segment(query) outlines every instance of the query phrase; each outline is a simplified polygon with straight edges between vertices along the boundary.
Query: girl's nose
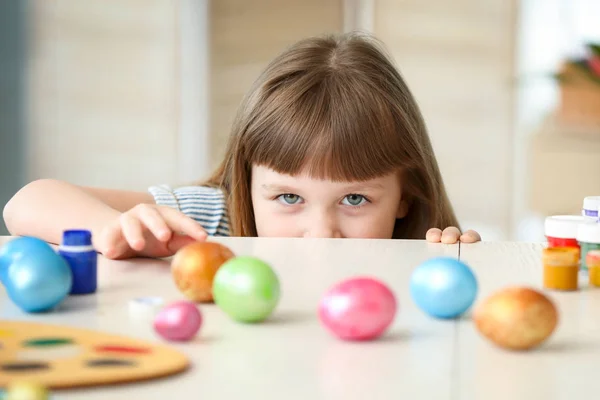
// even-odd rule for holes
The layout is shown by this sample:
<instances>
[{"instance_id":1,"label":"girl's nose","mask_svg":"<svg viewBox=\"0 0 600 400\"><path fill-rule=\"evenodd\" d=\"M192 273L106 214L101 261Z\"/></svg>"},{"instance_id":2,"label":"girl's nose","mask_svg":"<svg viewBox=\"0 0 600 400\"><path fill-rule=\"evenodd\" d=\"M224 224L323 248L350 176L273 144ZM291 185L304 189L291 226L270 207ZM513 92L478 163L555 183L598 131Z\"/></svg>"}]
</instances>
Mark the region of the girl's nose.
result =
<instances>
[{"instance_id":1,"label":"girl's nose","mask_svg":"<svg viewBox=\"0 0 600 400\"><path fill-rule=\"evenodd\" d=\"M317 218L315 218L308 223L303 237L312 238L341 238L342 236L337 223L336 223L334 218L324 216L320 216Z\"/></svg>"}]
</instances>

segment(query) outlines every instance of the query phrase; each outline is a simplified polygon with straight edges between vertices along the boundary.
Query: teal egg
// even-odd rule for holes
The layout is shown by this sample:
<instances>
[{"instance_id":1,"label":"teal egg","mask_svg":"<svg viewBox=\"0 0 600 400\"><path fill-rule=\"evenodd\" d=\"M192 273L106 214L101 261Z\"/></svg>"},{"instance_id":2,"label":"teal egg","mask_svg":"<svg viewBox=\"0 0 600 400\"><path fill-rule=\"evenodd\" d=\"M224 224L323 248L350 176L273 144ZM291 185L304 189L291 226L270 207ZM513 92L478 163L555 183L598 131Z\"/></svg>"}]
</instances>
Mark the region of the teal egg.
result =
<instances>
[{"instance_id":1,"label":"teal egg","mask_svg":"<svg viewBox=\"0 0 600 400\"><path fill-rule=\"evenodd\" d=\"M435 257L420 264L413 272L410 279L410 293L417 306L432 317L444 319L455 318L465 313L472 305L477 297L478 289L478 281L472 269L465 263L449 257Z\"/></svg>"},{"instance_id":2,"label":"teal egg","mask_svg":"<svg viewBox=\"0 0 600 400\"><path fill-rule=\"evenodd\" d=\"M3 283L9 297L18 307L27 312L42 312L50 310L62 302L69 294L73 282L72 272L66 260L56 253L48 244L42 245L35 240L26 240L14 244L10 253L4 249L0 256L3 273Z\"/></svg>"},{"instance_id":3,"label":"teal egg","mask_svg":"<svg viewBox=\"0 0 600 400\"><path fill-rule=\"evenodd\" d=\"M267 318L276 308L280 299L280 283L277 275L269 264L257 258L249 256L238 256L230 259L219 268L213 280L213 297L215 304L233 319L240 322L258 322Z\"/></svg>"},{"instance_id":4,"label":"teal egg","mask_svg":"<svg viewBox=\"0 0 600 400\"><path fill-rule=\"evenodd\" d=\"M3 282L8 270L8 267L15 261L27 254L34 253L38 254L45 253L55 254L54 250L47 242L35 237L29 237L19 237L11 240L0 247L0 282Z\"/></svg>"}]
</instances>

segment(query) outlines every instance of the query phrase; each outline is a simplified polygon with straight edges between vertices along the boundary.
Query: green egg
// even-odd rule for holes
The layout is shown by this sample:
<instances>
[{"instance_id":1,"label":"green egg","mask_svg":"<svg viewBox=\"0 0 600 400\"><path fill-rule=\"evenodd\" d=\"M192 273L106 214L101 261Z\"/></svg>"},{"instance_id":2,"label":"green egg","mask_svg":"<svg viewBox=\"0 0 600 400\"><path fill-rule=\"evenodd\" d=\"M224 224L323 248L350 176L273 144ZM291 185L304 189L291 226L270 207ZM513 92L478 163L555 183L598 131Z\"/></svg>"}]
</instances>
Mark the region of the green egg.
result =
<instances>
[{"instance_id":1,"label":"green egg","mask_svg":"<svg viewBox=\"0 0 600 400\"><path fill-rule=\"evenodd\" d=\"M249 256L239 256L230 259L219 268L213 280L213 298L216 305L233 319L240 322L250 323L263 321L275 310L280 298L280 285L278 277L269 264L257 258Z\"/></svg>"}]
</instances>

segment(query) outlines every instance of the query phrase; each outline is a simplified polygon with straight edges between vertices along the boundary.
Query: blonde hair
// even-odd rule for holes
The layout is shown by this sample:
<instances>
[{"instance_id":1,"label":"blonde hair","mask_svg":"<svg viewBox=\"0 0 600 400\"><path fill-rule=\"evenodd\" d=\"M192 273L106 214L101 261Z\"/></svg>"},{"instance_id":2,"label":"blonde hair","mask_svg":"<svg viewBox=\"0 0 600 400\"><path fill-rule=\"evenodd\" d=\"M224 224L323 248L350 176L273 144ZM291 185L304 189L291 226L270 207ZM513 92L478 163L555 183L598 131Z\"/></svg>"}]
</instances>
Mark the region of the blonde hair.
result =
<instances>
[{"instance_id":1,"label":"blonde hair","mask_svg":"<svg viewBox=\"0 0 600 400\"><path fill-rule=\"evenodd\" d=\"M222 163L204 185L221 188L228 199L231 236L257 236L250 190L252 165L262 165L281 173L294 175L307 168L312 177L340 181L358 181L371 179L395 171L402 173L402 197L409 203L409 211L405 217L396 221L393 238L406 239L424 239L427 228L436 227L459 226L450 204L421 113L410 91L379 41L367 34L351 33L305 39L290 47L272 61L254 83L238 110Z\"/></svg>"}]
</instances>

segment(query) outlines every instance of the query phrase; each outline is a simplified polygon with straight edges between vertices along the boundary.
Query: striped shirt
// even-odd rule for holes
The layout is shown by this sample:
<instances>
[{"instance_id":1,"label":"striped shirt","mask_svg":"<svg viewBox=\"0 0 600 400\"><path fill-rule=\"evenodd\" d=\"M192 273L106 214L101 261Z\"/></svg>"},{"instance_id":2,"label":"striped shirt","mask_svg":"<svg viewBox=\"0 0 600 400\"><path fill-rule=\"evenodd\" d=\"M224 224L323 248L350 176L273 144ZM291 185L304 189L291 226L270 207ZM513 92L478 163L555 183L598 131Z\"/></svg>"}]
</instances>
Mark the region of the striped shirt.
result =
<instances>
[{"instance_id":1,"label":"striped shirt","mask_svg":"<svg viewBox=\"0 0 600 400\"><path fill-rule=\"evenodd\" d=\"M210 236L230 236L229 221L224 193L219 189L200 186L193 186L179 187L174 189L167 185L158 185L156 186L151 186L148 190L153 197L157 205L161 205L174 208L198 222Z\"/></svg>"}]
</instances>

